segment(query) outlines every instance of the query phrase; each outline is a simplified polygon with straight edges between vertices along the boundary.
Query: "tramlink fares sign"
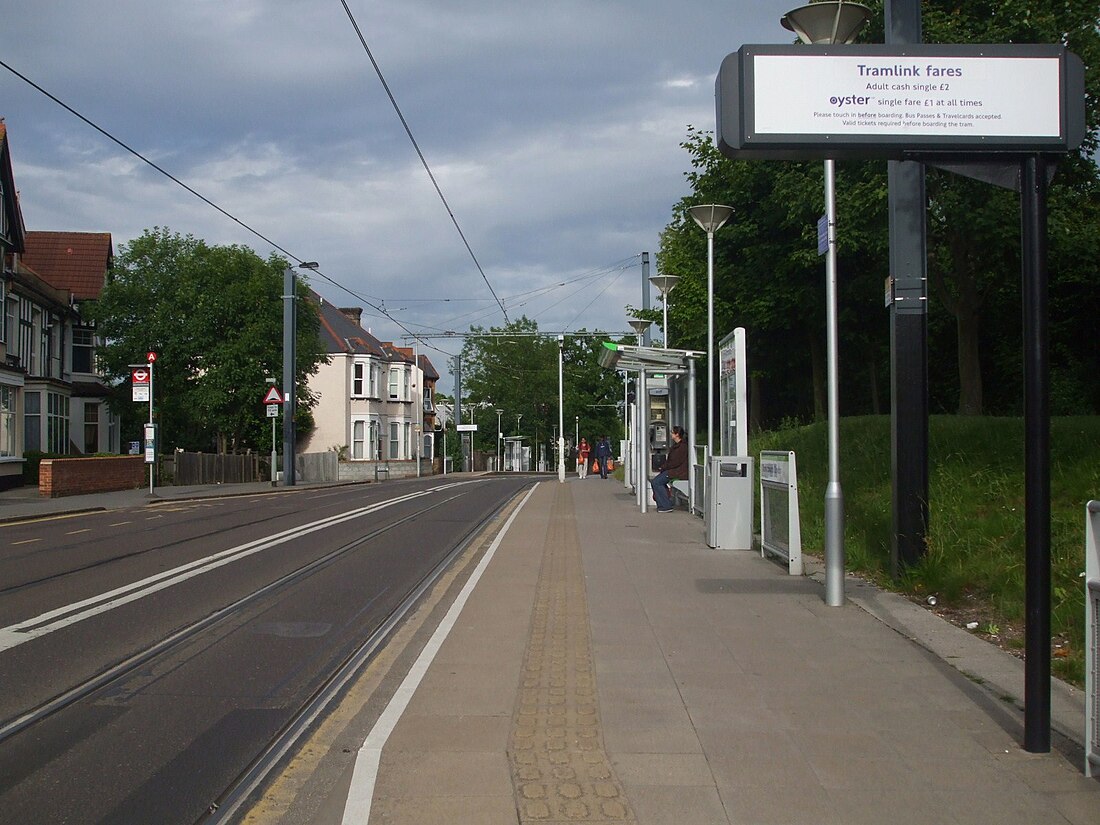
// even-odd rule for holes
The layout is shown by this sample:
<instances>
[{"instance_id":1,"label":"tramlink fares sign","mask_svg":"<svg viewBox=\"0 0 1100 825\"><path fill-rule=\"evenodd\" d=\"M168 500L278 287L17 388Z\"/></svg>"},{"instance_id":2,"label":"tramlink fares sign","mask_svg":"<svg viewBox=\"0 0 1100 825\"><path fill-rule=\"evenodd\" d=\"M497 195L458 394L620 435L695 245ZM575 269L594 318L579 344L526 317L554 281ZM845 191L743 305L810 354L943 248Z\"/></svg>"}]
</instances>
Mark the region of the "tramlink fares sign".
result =
<instances>
[{"instance_id":1,"label":"tramlink fares sign","mask_svg":"<svg viewBox=\"0 0 1100 825\"><path fill-rule=\"evenodd\" d=\"M745 159L884 158L910 159L948 154L962 156L1002 153L1066 152L1078 148L1085 134L1084 71L1081 59L1060 46L1032 45L784 46L747 44L725 58L716 81L717 143L725 156Z\"/></svg>"}]
</instances>

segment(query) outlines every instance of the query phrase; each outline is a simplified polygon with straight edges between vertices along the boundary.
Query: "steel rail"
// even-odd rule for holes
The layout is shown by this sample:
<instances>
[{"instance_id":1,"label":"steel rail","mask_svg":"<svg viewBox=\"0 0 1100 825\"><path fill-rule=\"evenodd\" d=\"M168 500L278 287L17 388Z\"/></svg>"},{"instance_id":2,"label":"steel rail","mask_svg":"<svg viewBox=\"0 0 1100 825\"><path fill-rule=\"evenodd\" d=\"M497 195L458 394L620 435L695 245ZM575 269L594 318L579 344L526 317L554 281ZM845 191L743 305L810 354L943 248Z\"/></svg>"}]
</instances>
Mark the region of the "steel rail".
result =
<instances>
[{"instance_id":1,"label":"steel rail","mask_svg":"<svg viewBox=\"0 0 1100 825\"><path fill-rule=\"evenodd\" d=\"M424 594L499 514L519 496L518 491L472 526L449 553L414 587L375 631L357 647L285 725L269 744L216 801L212 802L205 815L196 820L196 825L226 825L267 781L286 756L310 730L312 726L370 661Z\"/></svg>"},{"instance_id":2,"label":"steel rail","mask_svg":"<svg viewBox=\"0 0 1100 825\"><path fill-rule=\"evenodd\" d=\"M123 678L153 659L170 651L204 631L233 616L260 599L296 583L317 572L363 544L459 497L457 494L422 508L387 525L371 531L313 560L206 616L176 631L170 635L100 672L0 726L0 743L77 702L87 696Z\"/></svg>"}]
</instances>

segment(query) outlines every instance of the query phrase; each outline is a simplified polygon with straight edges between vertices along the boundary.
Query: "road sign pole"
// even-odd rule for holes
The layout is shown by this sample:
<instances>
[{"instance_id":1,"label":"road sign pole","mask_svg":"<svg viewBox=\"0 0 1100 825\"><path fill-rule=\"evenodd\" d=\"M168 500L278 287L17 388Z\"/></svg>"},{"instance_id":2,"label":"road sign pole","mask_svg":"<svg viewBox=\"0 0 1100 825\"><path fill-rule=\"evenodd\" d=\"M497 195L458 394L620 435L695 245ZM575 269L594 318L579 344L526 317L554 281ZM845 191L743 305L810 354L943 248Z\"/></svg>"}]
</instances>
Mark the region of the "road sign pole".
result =
<instances>
[{"instance_id":1,"label":"road sign pole","mask_svg":"<svg viewBox=\"0 0 1100 825\"><path fill-rule=\"evenodd\" d=\"M153 394L154 390L153 383L153 361L148 361L149 379L149 411L148 422L151 427L154 423L153 412ZM154 490L154 481L156 462L156 445L154 441L154 460L149 467L149 494L153 496Z\"/></svg>"},{"instance_id":2,"label":"road sign pole","mask_svg":"<svg viewBox=\"0 0 1100 825\"><path fill-rule=\"evenodd\" d=\"M271 423L272 439L271 462L271 485L274 487L277 483L277 462L276 439L276 418L272 416Z\"/></svg>"}]
</instances>

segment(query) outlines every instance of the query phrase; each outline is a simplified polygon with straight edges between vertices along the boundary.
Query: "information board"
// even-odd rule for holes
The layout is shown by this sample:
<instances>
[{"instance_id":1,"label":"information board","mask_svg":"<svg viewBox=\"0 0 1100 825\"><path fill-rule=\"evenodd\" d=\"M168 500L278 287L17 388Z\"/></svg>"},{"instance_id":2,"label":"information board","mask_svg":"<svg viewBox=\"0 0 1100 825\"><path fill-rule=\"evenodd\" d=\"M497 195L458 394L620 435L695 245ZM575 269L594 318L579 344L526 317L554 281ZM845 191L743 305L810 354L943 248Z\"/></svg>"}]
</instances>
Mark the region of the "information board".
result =
<instances>
[{"instance_id":1,"label":"information board","mask_svg":"<svg viewBox=\"0 0 1100 825\"><path fill-rule=\"evenodd\" d=\"M1078 147L1084 135L1084 86L1082 61L1059 45L908 46L903 49L878 46L846 45L842 46L745 46L725 59L717 81L719 148L728 156L801 158L858 156L902 157L918 153L956 153L1065 151Z\"/></svg>"}]
</instances>

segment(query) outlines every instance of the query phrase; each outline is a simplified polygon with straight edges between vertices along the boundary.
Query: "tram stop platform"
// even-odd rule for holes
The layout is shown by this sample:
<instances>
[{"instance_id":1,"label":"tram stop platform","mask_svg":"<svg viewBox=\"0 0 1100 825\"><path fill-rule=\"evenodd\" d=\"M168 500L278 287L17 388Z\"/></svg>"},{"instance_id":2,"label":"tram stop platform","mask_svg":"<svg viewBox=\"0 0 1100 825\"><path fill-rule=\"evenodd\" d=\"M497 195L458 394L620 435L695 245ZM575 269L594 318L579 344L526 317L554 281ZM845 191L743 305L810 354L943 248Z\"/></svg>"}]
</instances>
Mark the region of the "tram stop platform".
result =
<instances>
[{"instance_id":1,"label":"tram stop platform","mask_svg":"<svg viewBox=\"0 0 1100 825\"><path fill-rule=\"evenodd\" d=\"M782 567L751 552L709 550L701 521L684 511L641 514L623 484L594 478L541 482L499 517L500 530L477 549L401 631L408 645L393 644L373 663L244 822L492 825L617 822L651 825L904 825L1094 825L1100 821L1100 783L1083 776L1083 695L1057 682L1054 690L1055 748L1047 755L1023 751L1021 662L903 598L849 579L847 605L828 608L816 577L790 577Z\"/></svg>"}]
</instances>

